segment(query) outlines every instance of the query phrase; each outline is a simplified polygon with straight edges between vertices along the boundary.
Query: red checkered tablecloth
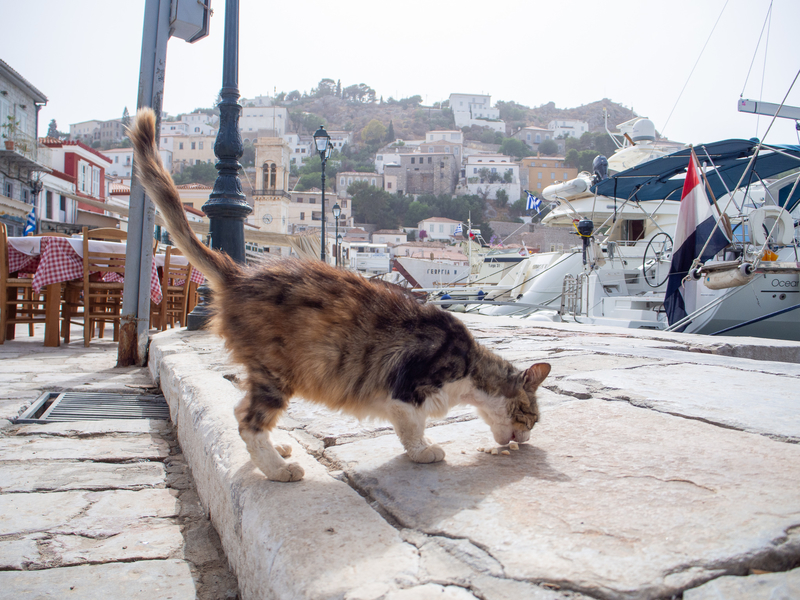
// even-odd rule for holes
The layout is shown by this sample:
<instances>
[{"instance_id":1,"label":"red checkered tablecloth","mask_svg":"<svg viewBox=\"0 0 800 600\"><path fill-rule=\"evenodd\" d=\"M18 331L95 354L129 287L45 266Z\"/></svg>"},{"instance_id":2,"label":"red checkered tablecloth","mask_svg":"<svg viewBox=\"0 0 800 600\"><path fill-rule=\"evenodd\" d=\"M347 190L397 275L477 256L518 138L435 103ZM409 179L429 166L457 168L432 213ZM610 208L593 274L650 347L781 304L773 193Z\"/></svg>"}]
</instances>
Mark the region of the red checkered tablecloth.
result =
<instances>
[{"instance_id":1,"label":"red checkered tablecloth","mask_svg":"<svg viewBox=\"0 0 800 600\"><path fill-rule=\"evenodd\" d=\"M73 247L68 238L52 237L41 237L39 254L25 254L14 248L11 241L8 243L9 267L10 272L30 273L34 275L32 283L33 289L38 292L49 284L76 280L83 278L83 259ZM155 263L153 261L151 268L150 297L156 303L160 303L162 298L162 292ZM109 275L108 281L120 281L119 277L113 273ZM95 242L89 241L90 245Z\"/></svg>"}]
</instances>

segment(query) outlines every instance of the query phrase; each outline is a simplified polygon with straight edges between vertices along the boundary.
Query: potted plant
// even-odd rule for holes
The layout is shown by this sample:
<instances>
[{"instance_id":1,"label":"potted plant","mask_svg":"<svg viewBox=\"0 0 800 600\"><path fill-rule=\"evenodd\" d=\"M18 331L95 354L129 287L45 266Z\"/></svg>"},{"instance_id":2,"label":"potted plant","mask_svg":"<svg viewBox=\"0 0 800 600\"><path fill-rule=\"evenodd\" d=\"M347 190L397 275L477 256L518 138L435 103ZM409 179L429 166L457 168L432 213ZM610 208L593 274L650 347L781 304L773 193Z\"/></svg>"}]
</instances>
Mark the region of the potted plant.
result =
<instances>
[{"instance_id":1,"label":"potted plant","mask_svg":"<svg viewBox=\"0 0 800 600\"><path fill-rule=\"evenodd\" d=\"M4 140L6 150L14 150L14 134L19 126L19 121L13 118L13 116L9 115L6 122L1 125L2 130L2 137Z\"/></svg>"}]
</instances>

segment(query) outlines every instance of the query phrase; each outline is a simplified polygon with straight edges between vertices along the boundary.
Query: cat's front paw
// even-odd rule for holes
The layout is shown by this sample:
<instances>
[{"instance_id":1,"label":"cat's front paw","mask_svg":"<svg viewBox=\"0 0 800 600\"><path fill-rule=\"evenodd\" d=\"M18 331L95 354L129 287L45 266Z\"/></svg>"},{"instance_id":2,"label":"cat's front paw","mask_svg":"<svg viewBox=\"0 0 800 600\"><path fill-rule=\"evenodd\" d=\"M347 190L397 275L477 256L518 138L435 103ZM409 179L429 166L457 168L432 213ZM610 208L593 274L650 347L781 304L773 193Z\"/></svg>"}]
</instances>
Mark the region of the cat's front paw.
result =
<instances>
[{"instance_id":1,"label":"cat's front paw","mask_svg":"<svg viewBox=\"0 0 800 600\"><path fill-rule=\"evenodd\" d=\"M432 444L418 451L412 452L408 452L409 457L415 462L420 463L432 463L442 461L445 456L445 452L438 444Z\"/></svg>"},{"instance_id":2,"label":"cat's front paw","mask_svg":"<svg viewBox=\"0 0 800 600\"><path fill-rule=\"evenodd\" d=\"M286 482L299 481L304 477L304 469L297 463L288 463L270 473L265 473L268 479L272 481Z\"/></svg>"}]
</instances>

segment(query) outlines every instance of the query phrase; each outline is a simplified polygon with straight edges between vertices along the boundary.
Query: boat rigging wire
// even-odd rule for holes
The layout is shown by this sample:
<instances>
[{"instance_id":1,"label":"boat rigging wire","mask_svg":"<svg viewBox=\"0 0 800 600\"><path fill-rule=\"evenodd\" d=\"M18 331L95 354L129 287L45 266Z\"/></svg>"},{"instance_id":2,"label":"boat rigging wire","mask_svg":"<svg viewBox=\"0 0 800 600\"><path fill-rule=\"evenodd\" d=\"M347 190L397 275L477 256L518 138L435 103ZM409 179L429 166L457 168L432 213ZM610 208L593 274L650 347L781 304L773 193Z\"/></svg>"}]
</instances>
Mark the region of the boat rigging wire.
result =
<instances>
[{"instance_id":1,"label":"boat rigging wire","mask_svg":"<svg viewBox=\"0 0 800 600\"><path fill-rule=\"evenodd\" d=\"M729 0L726 0L725 4L722 9L696 61L670 113L661 131L662 138L664 137L667 126L695 70L723 14L727 5Z\"/></svg>"},{"instance_id":2,"label":"boat rigging wire","mask_svg":"<svg viewBox=\"0 0 800 600\"><path fill-rule=\"evenodd\" d=\"M742 98L757 54L765 28L767 27L767 23L771 21L772 2L771 0L765 19L761 32L752 57L750 66L747 73L740 96ZM763 79L762 81L762 93L763 91ZM765 63L766 61L766 54L765 56Z\"/></svg>"}]
</instances>

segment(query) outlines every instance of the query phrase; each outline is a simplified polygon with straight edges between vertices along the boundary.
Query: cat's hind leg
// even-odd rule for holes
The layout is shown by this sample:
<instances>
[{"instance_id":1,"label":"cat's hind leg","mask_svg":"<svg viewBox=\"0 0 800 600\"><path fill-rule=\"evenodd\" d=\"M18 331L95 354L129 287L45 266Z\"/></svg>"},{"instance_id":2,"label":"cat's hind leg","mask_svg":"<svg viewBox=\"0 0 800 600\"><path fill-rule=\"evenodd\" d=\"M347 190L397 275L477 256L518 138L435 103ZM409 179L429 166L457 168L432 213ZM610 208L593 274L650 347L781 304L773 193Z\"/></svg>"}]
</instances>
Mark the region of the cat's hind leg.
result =
<instances>
[{"instance_id":1,"label":"cat's hind leg","mask_svg":"<svg viewBox=\"0 0 800 600\"><path fill-rule=\"evenodd\" d=\"M234 411L239 424L239 433L244 441L253 462L269 480L287 482L303 479L304 471L298 463L287 463L283 458L291 455L291 447L283 445L273 446L270 436L270 431L275 425L280 415L285 409L288 403L288 395L279 389L271 379L261 373L248 377L248 393Z\"/></svg>"},{"instance_id":2,"label":"cat's hind leg","mask_svg":"<svg viewBox=\"0 0 800 600\"><path fill-rule=\"evenodd\" d=\"M410 459L415 462L422 463L429 463L438 462L444 459L445 451L438 445L433 443L424 436L426 416L423 410L405 402L395 400L391 400L388 416Z\"/></svg>"}]
</instances>

